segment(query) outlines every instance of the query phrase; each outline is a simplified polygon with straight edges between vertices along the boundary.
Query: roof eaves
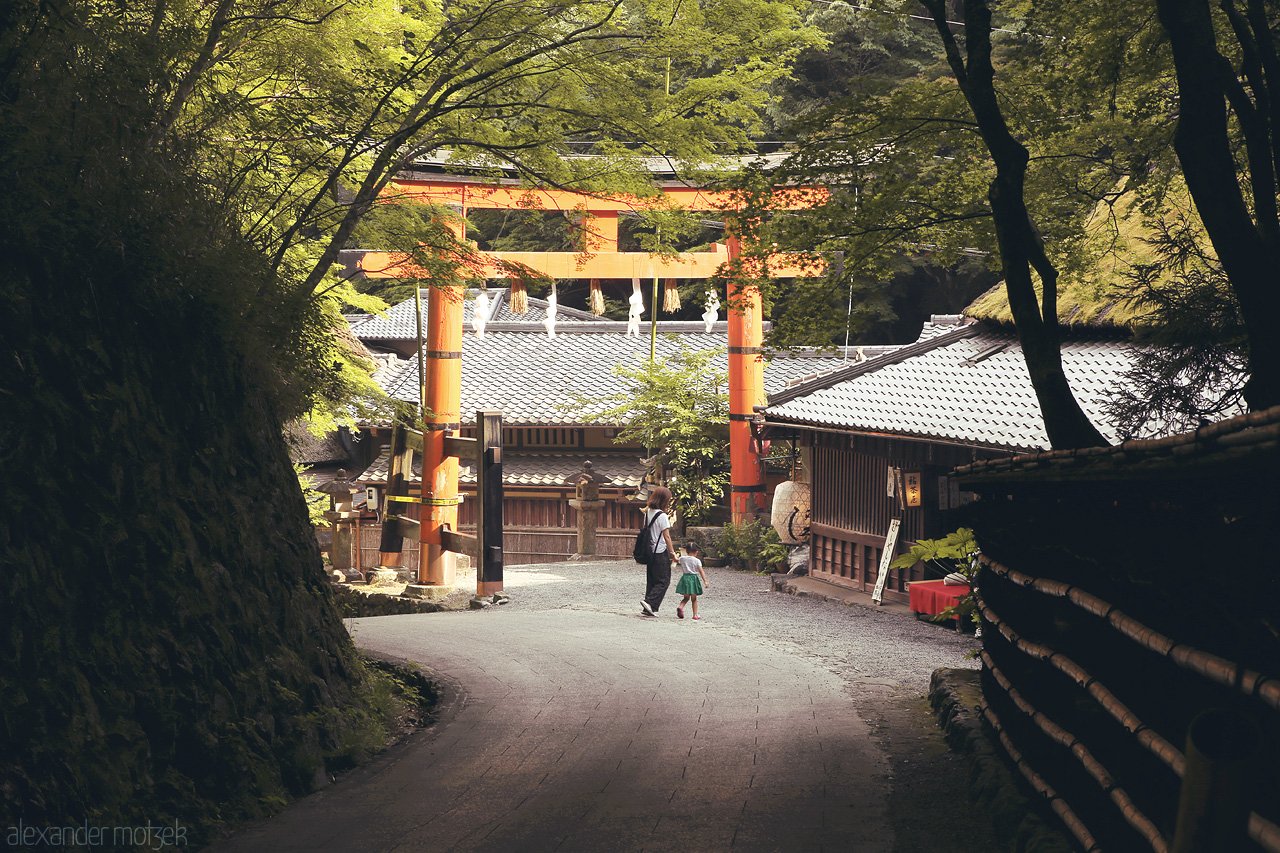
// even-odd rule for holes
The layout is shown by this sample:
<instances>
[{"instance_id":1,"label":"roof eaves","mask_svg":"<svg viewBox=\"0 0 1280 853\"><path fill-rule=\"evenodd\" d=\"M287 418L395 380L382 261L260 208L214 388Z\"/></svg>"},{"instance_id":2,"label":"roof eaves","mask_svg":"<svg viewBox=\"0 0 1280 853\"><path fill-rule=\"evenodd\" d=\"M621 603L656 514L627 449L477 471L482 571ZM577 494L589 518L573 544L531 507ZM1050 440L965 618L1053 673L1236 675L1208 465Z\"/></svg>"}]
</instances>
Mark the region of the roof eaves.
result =
<instances>
[{"instance_id":1,"label":"roof eaves","mask_svg":"<svg viewBox=\"0 0 1280 853\"><path fill-rule=\"evenodd\" d=\"M891 432L881 429L840 426L765 412L765 425L779 427L802 427L814 432L822 432L843 435L860 435L879 438L891 438L968 448L979 448L1004 452L1014 455L1039 452L1041 448L1037 446L991 442L978 439L962 439L952 436L942 436L921 432Z\"/></svg>"}]
</instances>

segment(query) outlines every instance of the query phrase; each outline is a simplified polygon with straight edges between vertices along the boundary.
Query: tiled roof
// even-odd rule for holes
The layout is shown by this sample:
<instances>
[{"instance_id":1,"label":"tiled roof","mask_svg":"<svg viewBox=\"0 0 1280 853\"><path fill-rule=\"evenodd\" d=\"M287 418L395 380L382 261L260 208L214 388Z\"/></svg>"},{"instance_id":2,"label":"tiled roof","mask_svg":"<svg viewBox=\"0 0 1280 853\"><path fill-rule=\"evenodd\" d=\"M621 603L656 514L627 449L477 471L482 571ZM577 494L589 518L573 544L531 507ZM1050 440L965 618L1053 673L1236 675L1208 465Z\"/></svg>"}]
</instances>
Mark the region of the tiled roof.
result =
<instances>
[{"instance_id":1,"label":"tiled roof","mask_svg":"<svg viewBox=\"0 0 1280 853\"><path fill-rule=\"evenodd\" d=\"M1029 452L1050 447L1019 343L1014 335L970 323L945 329L927 327L918 342L875 359L790 388L771 397L765 415L770 422L805 424L908 436ZM1062 357L1066 378L1086 414L1111 442L1117 438L1102 409L1109 393L1134 361L1134 345L1114 340L1077 340L1063 342Z\"/></svg>"},{"instance_id":2,"label":"tiled roof","mask_svg":"<svg viewBox=\"0 0 1280 853\"><path fill-rule=\"evenodd\" d=\"M591 450L539 451L523 451L503 450L503 483L508 486L562 486L570 476L580 473L586 460L591 461L595 475L601 478L600 486L619 488L637 488L648 469L639 453ZM386 485L389 468L389 452L384 452L363 473L351 479L362 484ZM474 485L476 481L474 470L464 464L460 468L459 480L461 484ZM411 483L421 482L421 458L415 453Z\"/></svg>"},{"instance_id":3,"label":"tiled roof","mask_svg":"<svg viewBox=\"0 0 1280 853\"><path fill-rule=\"evenodd\" d=\"M618 380L611 370L616 365L636 366L649 356L649 337L645 326L641 337L627 337L625 323L605 322L558 328L557 338L549 340L540 324L501 324L490 327L482 340L470 333L464 335L460 410L465 418L477 410L502 410L505 425L586 425L589 412L573 405L575 398L601 399L618 391ZM712 363L722 371L727 370L727 327L722 321L707 335L703 323L660 323L656 351L659 357L674 355L682 344L692 351L714 349L719 353ZM847 364L841 356L828 354L817 356L780 355L765 365L764 378L766 392L780 390L786 381ZM419 387L416 359L408 359L379 382L391 397L416 403Z\"/></svg>"}]
</instances>

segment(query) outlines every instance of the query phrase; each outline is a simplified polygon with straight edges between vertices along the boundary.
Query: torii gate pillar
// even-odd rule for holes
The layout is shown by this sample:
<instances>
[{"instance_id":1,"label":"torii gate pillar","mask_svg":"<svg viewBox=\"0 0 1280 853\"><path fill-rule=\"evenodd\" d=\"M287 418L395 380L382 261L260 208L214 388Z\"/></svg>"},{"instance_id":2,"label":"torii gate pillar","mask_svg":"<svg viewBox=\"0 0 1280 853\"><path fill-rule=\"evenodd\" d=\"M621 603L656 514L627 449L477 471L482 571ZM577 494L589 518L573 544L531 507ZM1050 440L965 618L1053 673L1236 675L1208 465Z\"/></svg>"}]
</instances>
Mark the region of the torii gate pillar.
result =
<instances>
[{"instance_id":1,"label":"torii gate pillar","mask_svg":"<svg viewBox=\"0 0 1280 853\"><path fill-rule=\"evenodd\" d=\"M447 525L449 530L457 531L459 459L445 452L445 430L459 431L460 427L460 399L464 288L459 285L433 286L428 291L428 327L423 355L425 377L422 472L421 555L418 577L419 583L430 585L453 585L456 579L455 555L442 547L441 527Z\"/></svg>"},{"instance_id":2,"label":"torii gate pillar","mask_svg":"<svg viewBox=\"0 0 1280 853\"><path fill-rule=\"evenodd\" d=\"M728 364L729 368L731 487L731 516L733 524L742 524L753 519L764 506L766 488L763 463L752 430L755 406L764 404L762 348L763 334L761 293L754 282L734 278L729 284L728 303ZM739 257L741 250L741 240L729 235L727 242L730 258Z\"/></svg>"}]
</instances>

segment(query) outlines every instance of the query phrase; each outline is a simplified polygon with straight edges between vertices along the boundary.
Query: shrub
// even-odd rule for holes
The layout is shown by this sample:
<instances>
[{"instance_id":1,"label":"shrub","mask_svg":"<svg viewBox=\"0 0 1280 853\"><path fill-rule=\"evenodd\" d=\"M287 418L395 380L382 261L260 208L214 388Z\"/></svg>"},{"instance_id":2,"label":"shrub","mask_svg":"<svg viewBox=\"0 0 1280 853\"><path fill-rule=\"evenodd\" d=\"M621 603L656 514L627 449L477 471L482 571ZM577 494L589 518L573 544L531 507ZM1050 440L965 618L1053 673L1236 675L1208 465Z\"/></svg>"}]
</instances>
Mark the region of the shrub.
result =
<instances>
[{"instance_id":1,"label":"shrub","mask_svg":"<svg viewBox=\"0 0 1280 853\"><path fill-rule=\"evenodd\" d=\"M769 572L787 561L788 550L781 542L777 532L771 527L758 520L754 520L741 524L727 523L715 540L716 551L735 568Z\"/></svg>"}]
</instances>

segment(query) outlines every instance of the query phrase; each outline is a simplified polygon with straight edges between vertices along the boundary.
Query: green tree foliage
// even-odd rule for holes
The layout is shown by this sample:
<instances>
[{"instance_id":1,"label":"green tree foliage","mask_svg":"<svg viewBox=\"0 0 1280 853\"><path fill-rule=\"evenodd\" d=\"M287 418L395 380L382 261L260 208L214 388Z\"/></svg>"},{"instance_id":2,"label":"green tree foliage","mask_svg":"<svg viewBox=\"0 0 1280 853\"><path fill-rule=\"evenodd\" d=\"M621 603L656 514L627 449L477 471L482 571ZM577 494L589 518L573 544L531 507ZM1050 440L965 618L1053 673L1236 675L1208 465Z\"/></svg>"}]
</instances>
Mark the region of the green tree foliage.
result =
<instances>
[{"instance_id":1,"label":"green tree foliage","mask_svg":"<svg viewBox=\"0 0 1280 853\"><path fill-rule=\"evenodd\" d=\"M774 98L766 109L771 135L788 137L794 132L797 121L860 94L885 93L918 74L935 61L935 47L918 26L913 26L910 13L917 5L900 0L875 7L837 3L816 4L808 10L806 21L826 35L826 44L810 46L800 53L789 76L774 85Z\"/></svg>"},{"instance_id":2,"label":"green tree foliage","mask_svg":"<svg viewBox=\"0 0 1280 853\"><path fill-rule=\"evenodd\" d=\"M728 561L731 566L740 570L759 571L765 573L777 571L786 563L789 551L774 528L757 519L752 519L741 524L727 523L714 538L716 552Z\"/></svg>"},{"instance_id":3,"label":"green tree foliage","mask_svg":"<svg viewBox=\"0 0 1280 853\"><path fill-rule=\"evenodd\" d=\"M269 254L276 268L296 278L301 299L325 286L333 260L393 178L425 152L447 149L474 162L504 164L541 183L650 192L629 159L639 151L658 151L678 159L707 160L719 145L742 146L757 123L765 86L782 73L786 58L815 38L800 30L792 6L755 0L707 0L703 2L481 2L397 4L379 0L337 5L223 2L180 17L166 5L130 4L120 25L142 31L161 21L156 40L167 79L155 81L169 131L200 134L207 142L207 172L243 210L245 231ZM566 158L568 141L593 141L608 165ZM424 254L443 254L438 244Z\"/></svg>"},{"instance_id":4,"label":"green tree foliage","mask_svg":"<svg viewBox=\"0 0 1280 853\"><path fill-rule=\"evenodd\" d=\"M1116 391L1106 408L1120 436L1125 439L1149 432L1154 424L1167 435L1190 431L1210 421L1224 419L1240 411L1247 368L1248 339L1233 290L1195 217L1167 214L1145 242L1154 250L1149 261L1132 265L1121 273L1115 286L1125 299L1147 311L1147 319L1136 331L1136 340L1153 346L1138 353L1135 366L1128 372L1126 385Z\"/></svg>"},{"instance_id":5,"label":"green tree foliage","mask_svg":"<svg viewBox=\"0 0 1280 853\"><path fill-rule=\"evenodd\" d=\"M1280 13L1270 2L1225 0L1215 9L1203 0L1156 0L1160 23L1169 36L1178 87L1179 107L1174 147L1197 211L1234 292L1249 344L1249 374L1244 395L1254 409L1280 405L1280 344L1272 328L1280 306L1280 290L1273 279L1280 260L1280 182L1280 106L1274 94L1280 86L1280 51L1276 48Z\"/></svg>"},{"instance_id":6,"label":"green tree foliage","mask_svg":"<svg viewBox=\"0 0 1280 853\"><path fill-rule=\"evenodd\" d=\"M844 277L866 277L871 285L850 287L869 315L884 314L884 298L876 295L889 253L1000 247L999 266L1037 384L1053 369L1055 294L1058 279L1090 278L1101 301L1127 299L1155 310L1141 329L1141 337L1166 349L1144 357L1132 378L1147 391L1165 385L1165 392L1129 399L1122 431L1131 432L1144 417L1168 429L1226 412L1235 393L1221 382L1245 363L1250 378L1246 395L1254 407L1280 402L1280 348L1268 327L1280 306L1280 292L1270 283L1278 249L1276 125L1276 10L1261 1L1161 0L1140 5L1091 2L930 3L937 57L946 57L946 66L922 62L922 71L872 95L852 86L842 100L815 93L826 104L798 128L802 150L776 179L779 183L827 176L839 187L813 216L776 217L769 225L770 240L845 253ZM1087 441L1088 427L1064 415L1061 389L1040 397L1047 419L1067 425L1054 444ZM1145 224L1156 236L1123 257L1124 208L1136 198ZM804 320L848 290L829 279L793 303L797 318ZM1116 207L1111 238L1085 229L1100 205ZM1187 187L1204 230L1178 226ZM891 2L871 5L884 13L905 12ZM1198 384L1216 390L1202 397L1187 391ZM1185 260L1204 257L1214 272ZM1192 365L1198 349L1206 366Z\"/></svg>"},{"instance_id":7,"label":"green tree foliage","mask_svg":"<svg viewBox=\"0 0 1280 853\"><path fill-rule=\"evenodd\" d=\"M310 792L385 740L387 729L367 712L371 687L332 604L303 502L279 434L281 419L350 393L348 365L333 349L332 316L320 299L292 305L289 291L206 178L201 147L178 138L157 142L156 90L145 84L152 49L102 7L15 3L0 35L0 245L8 259L0 276L0 340L8 368L0 373L0 460L20 476L7 478L1 493L13 511L0 524L0 563L8 585L0 603L0 824L124 824L177 818L196 847L229 821L267 814L287 798Z\"/></svg>"},{"instance_id":8,"label":"green tree foliage","mask_svg":"<svg viewBox=\"0 0 1280 853\"><path fill-rule=\"evenodd\" d=\"M623 425L614 442L640 444L658 457L658 464L674 471L667 484L672 491L676 510L690 525L707 521L714 506L720 502L729 481L727 450L728 442L727 414L728 410L727 374L712 365L718 351L690 351L681 343L679 351L668 357L659 357L651 362L646 358L634 367L620 365L614 368L620 387L615 394L599 399L576 399L572 408L595 413L588 416L591 422Z\"/></svg>"},{"instance_id":9,"label":"green tree foliage","mask_svg":"<svg viewBox=\"0 0 1280 853\"><path fill-rule=\"evenodd\" d=\"M753 196L791 182L829 181L831 197L808 214L769 215L767 203L747 207L745 217L763 226L764 241L844 255L839 273L815 284L822 293L796 312L802 316L851 293L869 315L885 314L879 284L889 279L894 259L927 254L945 269L977 251L985 252L1004 278L1030 371L1054 446L1098 443L1102 438L1079 410L1063 378L1058 353L1056 294L1058 277L1088 268L1102 250L1085 238L1085 225L1099 203L1117 200L1127 185L1144 182L1167 146L1170 93L1158 28L1120 8L1101 3L1002 4L997 19L986 2L964 3L962 21L949 22L947 4L928 2L924 23L889 2L874 8L899 15L900 25L932 29L933 59L916 74L884 87L854 90L800 124L800 150L777 175L753 177L746 186Z\"/></svg>"}]
</instances>

